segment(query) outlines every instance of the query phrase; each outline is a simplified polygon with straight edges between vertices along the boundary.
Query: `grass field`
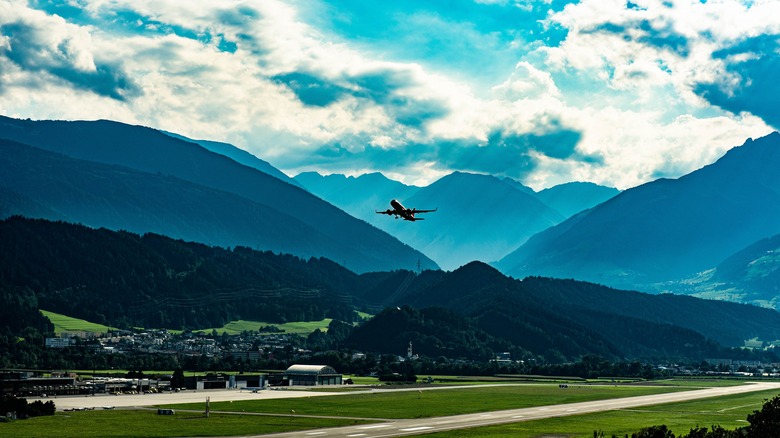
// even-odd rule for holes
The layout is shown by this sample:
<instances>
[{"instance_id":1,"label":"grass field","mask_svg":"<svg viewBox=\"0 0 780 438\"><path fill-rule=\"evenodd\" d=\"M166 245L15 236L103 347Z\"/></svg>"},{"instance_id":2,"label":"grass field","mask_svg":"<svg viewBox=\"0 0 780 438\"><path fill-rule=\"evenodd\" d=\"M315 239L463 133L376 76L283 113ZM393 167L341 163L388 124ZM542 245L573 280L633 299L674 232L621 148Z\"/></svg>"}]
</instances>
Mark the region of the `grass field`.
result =
<instances>
[{"instance_id":1,"label":"grass field","mask_svg":"<svg viewBox=\"0 0 780 438\"><path fill-rule=\"evenodd\" d=\"M43 315L50 319L54 327L56 335L65 332L80 332L101 333L105 333L111 330L115 330L117 329L100 324L94 323L81 319L74 318L60 314L44 310L39 310Z\"/></svg>"},{"instance_id":2,"label":"grass field","mask_svg":"<svg viewBox=\"0 0 780 438\"><path fill-rule=\"evenodd\" d=\"M350 425L364 423L360 421L335 419L316 419L295 417L226 415L213 414L208 418L196 413L178 413L172 416L158 416L154 410L109 410L59 413L53 416L14 421L10 423L0 423L0 436L20 438L35 437L77 438L84 437L160 437L183 436L222 436L251 435Z\"/></svg>"},{"instance_id":3,"label":"grass field","mask_svg":"<svg viewBox=\"0 0 780 438\"><path fill-rule=\"evenodd\" d=\"M262 434L357 424L356 417L379 420L385 418L411 418L449 415L641 395L690 389L694 385L672 386L675 381L669 381L666 387L634 385L569 385L568 390L549 384L521 385L387 393L377 389L374 394L358 394L341 396L211 403L212 415L207 419L200 414L178 411L175 416L158 416L154 410L125 410L70 412L0 425L0 436L29 437L105 437L228 436ZM665 424L677 434L687 432L691 427L717 424L730 429L746 425L745 419L750 412L760 408L764 400L776 396L777 390L703 400L510 424L427 435L437 437L461 437L472 436L529 438L543 436L591 438L595 430L604 431L606 436L630 434L646 426ZM218 414L219 410L288 414L284 416ZM173 405L175 409L203 410L203 403L188 405ZM304 418L289 415L294 408L296 415L327 415L346 418ZM702 386L721 386L723 381L700 381Z\"/></svg>"},{"instance_id":4,"label":"grass field","mask_svg":"<svg viewBox=\"0 0 780 438\"><path fill-rule=\"evenodd\" d=\"M239 334L243 331L255 331L265 326L274 326L284 330L284 334L294 334L307 335L318 329L322 331L326 331L332 319L326 318L320 321L296 322L290 322L282 324L258 321L248 321L244 320L232 321L226 324L222 327L204 329L200 330L195 330L195 332L210 333L215 329L220 336L224 332L230 335L234 335Z\"/></svg>"},{"instance_id":5,"label":"grass field","mask_svg":"<svg viewBox=\"0 0 780 438\"><path fill-rule=\"evenodd\" d=\"M639 408L532 421L496 426L452 431L426 435L430 437L441 438L481 436L479 437L502 437L531 438L543 436L574 438L592 438L594 431L603 431L606 437L614 435L621 437L637 432L641 428L656 425L666 425L677 435L689 432L692 427L709 427L719 425L727 429L733 429L746 426L747 415L761 408L764 401L777 395L777 390L760 392L686 402L651 406Z\"/></svg>"},{"instance_id":6,"label":"grass field","mask_svg":"<svg viewBox=\"0 0 780 438\"><path fill-rule=\"evenodd\" d=\"M320 321L290 322L282 324L258 321L249 321L243 320L231 321L222 327L197 330L194 332L210 333L215 329L220 335L224 332L230 335L234 335L239 334L243 331L255 331L264 326L275 326L282 330L287 334L294 334L307 335L318 329L326 331L332 319L326 318ZM44 310L40 310L42 314L50 319L55 329L55 334L60 334L64 332L76 332L105 333L111 330L118 330L115 328L60 314ZM181 330L167 329L172 333L181 333ZM367 313L363 315L370 317Z\"/></svg>"},{"instance_id":7,"label":"grass field","mask_svg":"<svg viewBox=\"0 0 780 438\"><path fill-rule=\"evenodd\" d=\"M558 385L540 384L489 387L481 386L423 391L388 392L378 389L369 394L359 394L325 397L264 400L237 402L215 402L210 405L214 411L226 410L265 413L288 413L293 410L302 415L342 416L383 419L416 418L451 415L596 400L680 391L687 388L640 386L605 386L569 385L569 389L560 389ZM201 405L195 404L167 405L173 409L199 409Z\"/></svg>"}]
</instances>

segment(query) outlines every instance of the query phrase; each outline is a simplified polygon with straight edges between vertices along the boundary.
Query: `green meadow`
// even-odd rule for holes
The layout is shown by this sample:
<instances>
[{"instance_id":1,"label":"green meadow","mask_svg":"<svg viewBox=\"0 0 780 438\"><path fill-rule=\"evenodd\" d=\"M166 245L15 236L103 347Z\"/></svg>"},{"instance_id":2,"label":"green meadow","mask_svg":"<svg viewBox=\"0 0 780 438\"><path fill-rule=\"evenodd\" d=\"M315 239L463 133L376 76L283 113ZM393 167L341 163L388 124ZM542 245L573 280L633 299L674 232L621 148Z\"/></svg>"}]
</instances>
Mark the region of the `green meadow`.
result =
<instances>
[{"instance_id":1,"label":"green meadow","mask_svg":"<svg viewBox=\"0 0 780 438\"><path fill-rule=\"evenodd\" d=\"M116 330L116 329L105 325L94 323L81 319L75 318L60 314L44 310L39 311L50 320L54 326L55 333L59 335L64 332L78 332L101 333L105 333L111 330Z\"/></svg>"},{"instance_id":2,"label":"green meadow","mask_svg":"<svg viewBox=\"0 0 780 438\"><path fill-rule=\"evenodd\" d=\"M356 420L247 415L212 414L207 419L203 414L178 412L171 416L157 415L156 410L99 410L91 411L57 413L53 416L14 421L10 423L0 423L0 436L7 437L24 438L31 437L73 438L149 437L196 436L228 436L253 435L342 426L364 423Z\"/></svg>"},{"instance_id":3,"label":"green meadow","mask_svg":"<svg viewBox=\"0 0 780 438\"><path fill-rule=\"evenodd\" d=\"M285 334L291 334L308 335L316 330L327 331L332 318L326 318L319 321L302 321L288 322L283 324L259 321L236 320L230 322L221 327L203 329L194 331L209 334L214 330L219 334L237 335L244 331L256 331L265 326L274 326L284 331ZM119 329L44 310L40 310L42 314L50 319L57 335L67 332L105 333L109 331ZM167 329L173 333L181 333L181 330ZM366 317L371 317L367 314L362 314Z\"/></svg>"},{"instance_id":4,"label":"green meadow","mask_svg":"<svg viewBox=\"0 0 780 438\"><path fill-rule=\"evenodd\" d=\"M597 400L681 391L689 388L671 387L612 385L571 385L566 389L560 389L558 385L540 384L489 386L473 386L468 388L398 391L373 390L369 393L322 397L258 400L235 402L213 402L210 407L214 411L238 411L275 414L286 414L294 411L300 415L327 416L343 416L380 419L420 418L470 413ZM175 409L201 409L202 404L179 404L164 406Z\"/></svg>"},{"instance_id":5,"label":"green meadow","mask_svg":"<svg viewBox=\"0 0 780 438\"><path fill-rule=\"evenodd\" d=\"M291 334L308 335L318 329L324 332L326 332L332 320L330 317L319 321L301 321L282 323L276 323L260 321L237 320L229 322L223 326L219 327L197 330L195 332L211 333L214 329L219 334L226 333L229 335L234 335L239 334L243 331L256 331L265 326L273 326L283 330L287 334ZM373 315L363 312L358 312L359 317L365 319L370 319Z\"/></svg>"},{"instance_id":6,"label":"green meadow","mask_svg":"<svg viewBox=\"0 0 780 438\"><path fill-rule=\"evenodd\" d=\"M226 333L229 335L235 335L239 334L243 331L256 331L265 326L273 326L283 330L285 334L292 334L307 335L318 329L322 331L326 331L332 319L329 317L319 321L295 322L289 322L281 324L268 322L240 320L230 322L221 327L219 327L197 330L194 332L211 333L214 329L219 334Z\"/></svg>"},{"instance_id":7,"label":"green meadow","mask_svg":"<svg viewBox=\"0 0 780 438\"><path fill-rule=\"evenodd\" d=\"M531 421L479 428L458 430L431 434L426 436L441 438L478 436L483 437L500 437L533 438L543 436L574 438L592 438L594 431L603 431L606 438L615 435L621 437L635 433L641 428L656 425L665 425L677 435L688 433L692 427L708 427L719 425L727 429L734 429L748 425L745 418L754 411L761 409L764 401L779 394L775 390L693 401L667 404L598 413Z\"/></svg>"}]
</instances>

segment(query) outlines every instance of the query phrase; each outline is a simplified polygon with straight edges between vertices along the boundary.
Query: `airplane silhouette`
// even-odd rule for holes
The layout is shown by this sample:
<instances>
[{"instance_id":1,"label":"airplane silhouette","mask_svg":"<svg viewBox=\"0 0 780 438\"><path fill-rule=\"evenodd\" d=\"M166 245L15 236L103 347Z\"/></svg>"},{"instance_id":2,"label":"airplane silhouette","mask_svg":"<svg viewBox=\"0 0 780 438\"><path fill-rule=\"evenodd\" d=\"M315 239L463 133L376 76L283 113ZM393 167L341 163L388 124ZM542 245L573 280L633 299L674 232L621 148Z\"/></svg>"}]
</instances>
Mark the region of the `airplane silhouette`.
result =
<instances>
[{"instance_id":1,"label":"airplane silhouette","mask_svg":"<svg viewBox=\"0 0 780 438\"><path fill-rule=\"evenodd\" d=\"M410 209L406 208L397 200L394 199L390 201L390 205L394 208L383 211L374 211L378 214L394 215L397 220L400 217L408 221L414 221L425 220L422 218L416 218L415 214L421 213L425 213L437 211L437 209L429 210L424 210Z\"/></svg>"}]
</instances>

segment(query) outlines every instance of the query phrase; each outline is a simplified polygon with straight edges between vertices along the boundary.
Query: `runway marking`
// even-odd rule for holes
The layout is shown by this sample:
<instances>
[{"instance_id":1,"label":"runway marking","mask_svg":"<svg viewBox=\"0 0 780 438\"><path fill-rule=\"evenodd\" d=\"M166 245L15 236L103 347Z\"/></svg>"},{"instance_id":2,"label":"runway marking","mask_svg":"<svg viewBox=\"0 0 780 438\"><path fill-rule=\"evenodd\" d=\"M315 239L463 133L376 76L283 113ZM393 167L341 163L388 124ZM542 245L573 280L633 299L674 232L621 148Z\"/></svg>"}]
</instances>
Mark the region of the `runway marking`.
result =
<instances>
[{"instance_id":1,"label":"runway marking","mask_svg":"<svg viewBox=\"0 0 780 438\"><path fill-rule=\"evenodd\" d=\"M323 435L327 433L328 432L310 432L308 433L305 434L311 436L319 435Z\"/></svg>"},{"instance_id":2,"label":"runway marking","mask_svg":"<svg viewBox=\"0 0 780 438\"><path fill-rule=\"evenodd\" d=\"M369 429L382 428L391 427L392 425L385 424L381 424L379 425L373 425L358 427L358 429Z\"/></svg>"},{"instance_id":3,"label":"runway marking","mask_svg":"<svg viewBox=\"0 0 780 438\"><path fill-rule=\"evenodd\" d=\"M359 434L355 434L345 435L348 437L357 437L366 436L366 434L364 433L357 433Z\"/></svg>"},{"instance_id":4,"label":"runway marking","mask_svg":"<svg viewBox=\"0 0 780 438\"><path fill-rule=\"evenodd\" d=\"M510 417L512 418L525 418L525 416L523 415L517 415L515 416Z\"/></svg>"},{"instance_id":5,"label":"runway marking","mask_svg":"<svg viewBox=\"0 0 780 438\"><path fill-rule=\"evenodd\" d=\"M421 427L403 428L398 430L406 432L423 430L434 428L431 426L419 426Z\"/></svg>"}]
</instances>

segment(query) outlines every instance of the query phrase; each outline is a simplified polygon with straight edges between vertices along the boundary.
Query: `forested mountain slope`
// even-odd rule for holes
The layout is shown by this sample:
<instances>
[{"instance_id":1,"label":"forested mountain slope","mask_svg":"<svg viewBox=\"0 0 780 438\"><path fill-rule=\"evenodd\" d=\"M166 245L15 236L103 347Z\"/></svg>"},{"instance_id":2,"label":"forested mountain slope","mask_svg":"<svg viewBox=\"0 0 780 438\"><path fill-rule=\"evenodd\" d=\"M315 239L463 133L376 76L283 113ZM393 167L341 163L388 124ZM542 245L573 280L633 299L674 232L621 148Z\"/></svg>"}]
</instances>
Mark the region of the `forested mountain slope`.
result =
<instances>
[{"instance_id":1,"label":"forested mountain slope","mask_svg":"<svg viewBox=\"0 0 780 438\"><path fill-rule=\"evenodd\" d=\"M503 337L518 342L522 339L532 340L519 344L534 352L527 342L538 342L535 348L554 348L568 357L584 348L604 354L622 354L634 356L663 351L671 355L700 353L708 348L706 338L730 346L741 346L744 341L755 337L769 341L780 340L780 313L754 306L668 294L655 295L619 290L586 282L531 277L521 281L505 277L489 266L475 262L436 280L422 285L412 284L396 302L414 307L443 306L480 321L477 326L493 336L504 333Z\"/></svg>"},{"instance_id":2,"label":"forested mountain slope","mask_svg":"<svg viewBox=\"0 0 780 438\"><path fill-rule=\"evenodd\" d=\"M0 222L0 294L22 320L13 326L46 324L32 314L39 308L112 326L190 329L214 327L239 319L281 322L292 320L319 320L325 317L354 322L357 308L386 315L356 330L353 345L372 351L395 352L401 343L418 342L423 351L451 352L471 357L483 357L488 350L499 349L558 362L593 354L608 358L690 358L721 357L731 353L720 346L741 346L743 340L755 338L770 341L780 339L780 315L776 311L732 303L702 300L691 297L620 291L589 283L545 278L510 279L484 263L473 262L455 271L399 271L356 274L329 260L314 258L308 260L241 247L227 249L176 240L156 234L133 234L45 220L13 217ZM405 304L412 308L404 312L402 333L392 312ZM365 347L366 339L375 339L372 348Z\"/></svg>"}]
</instances>

